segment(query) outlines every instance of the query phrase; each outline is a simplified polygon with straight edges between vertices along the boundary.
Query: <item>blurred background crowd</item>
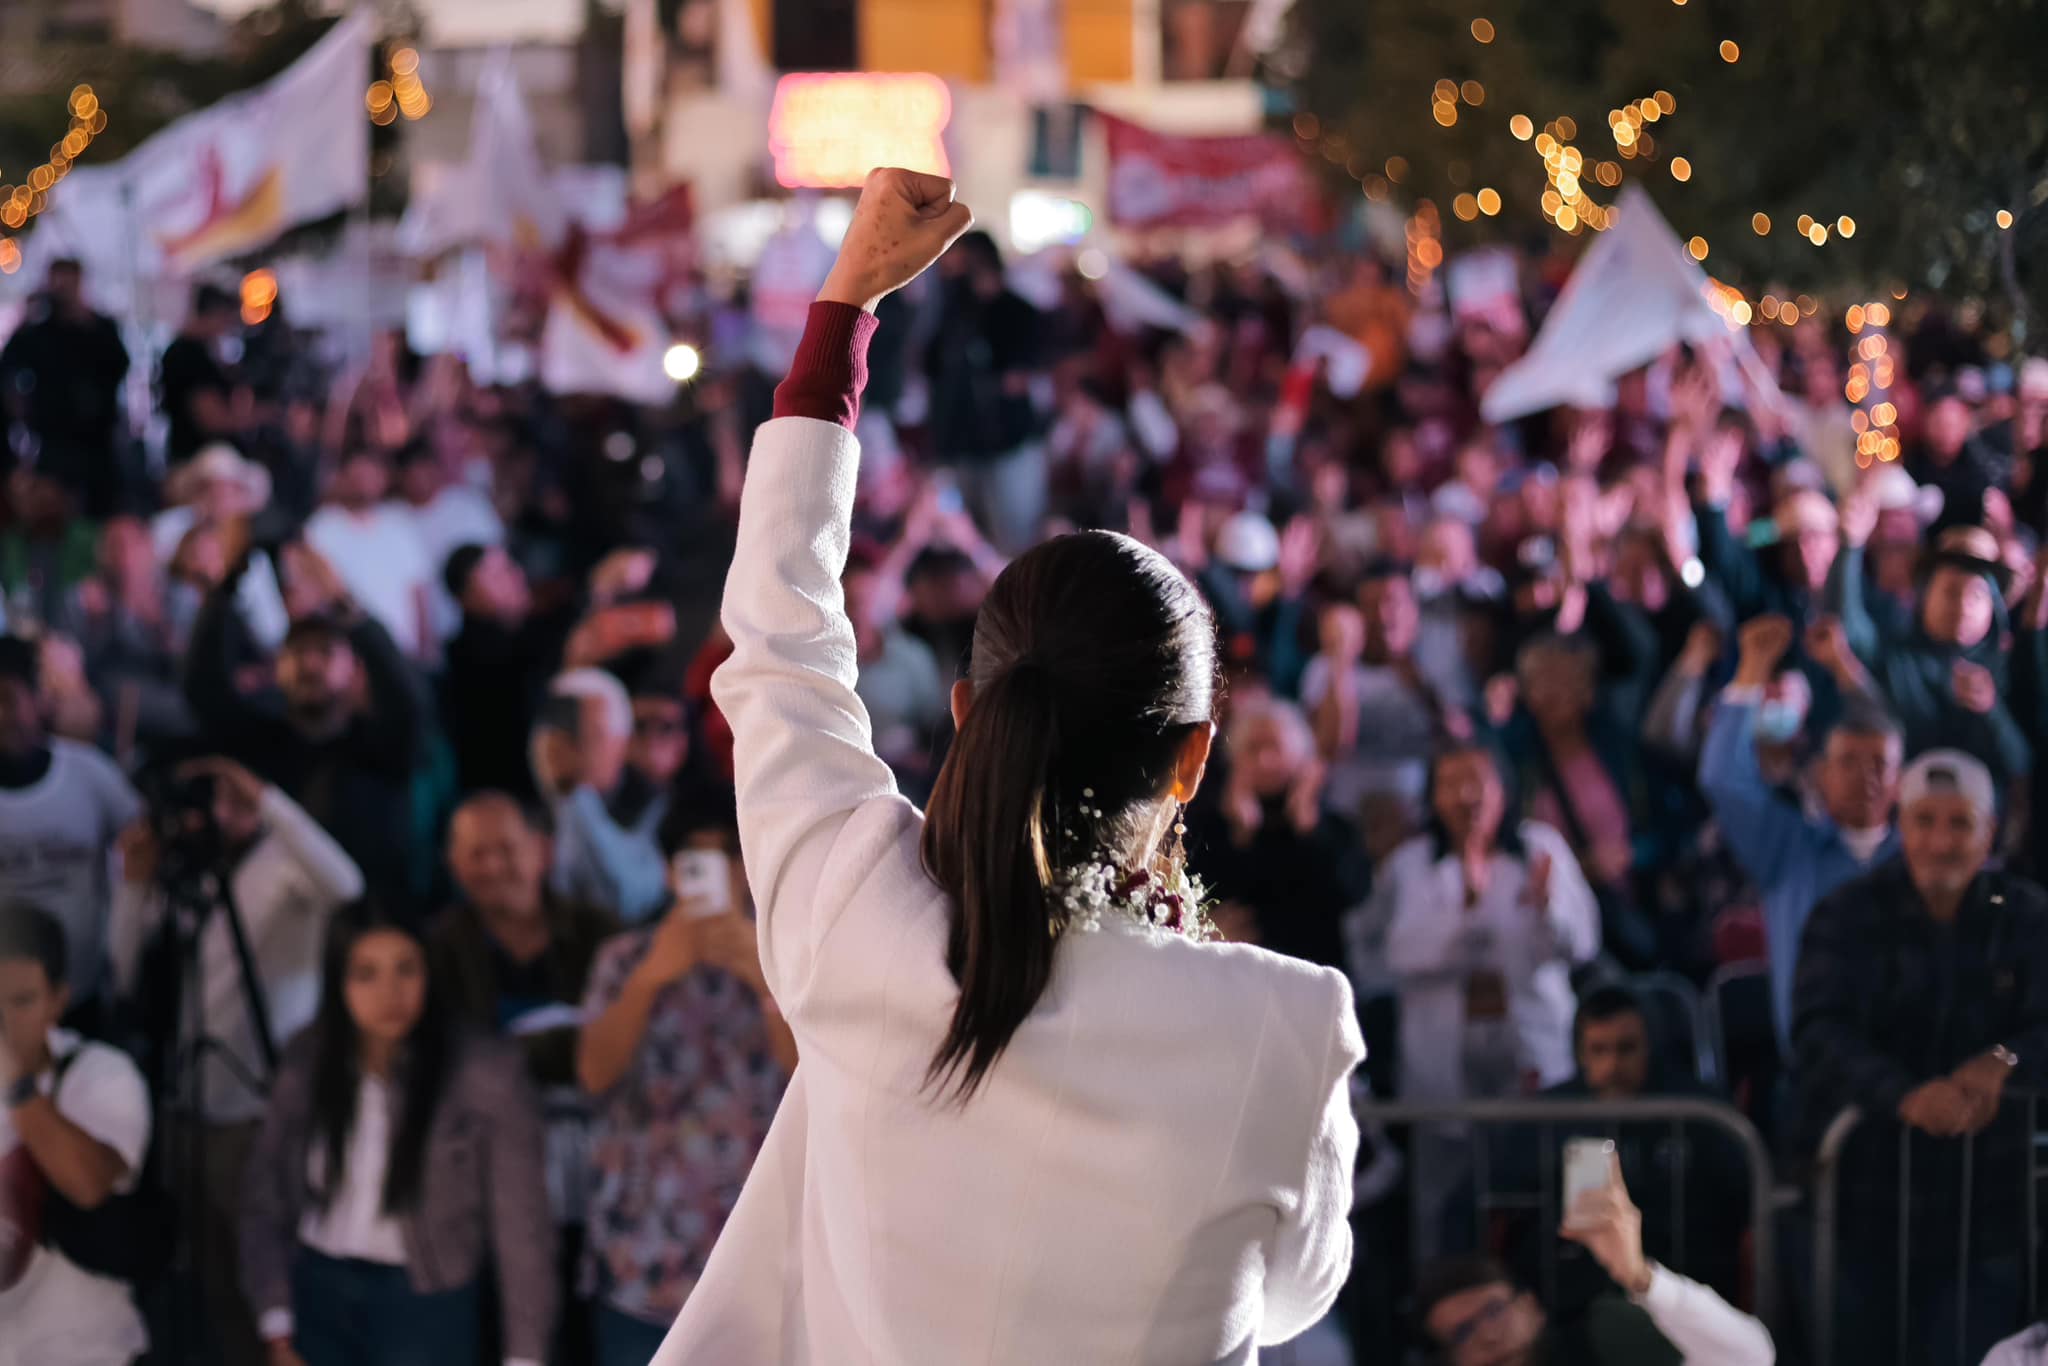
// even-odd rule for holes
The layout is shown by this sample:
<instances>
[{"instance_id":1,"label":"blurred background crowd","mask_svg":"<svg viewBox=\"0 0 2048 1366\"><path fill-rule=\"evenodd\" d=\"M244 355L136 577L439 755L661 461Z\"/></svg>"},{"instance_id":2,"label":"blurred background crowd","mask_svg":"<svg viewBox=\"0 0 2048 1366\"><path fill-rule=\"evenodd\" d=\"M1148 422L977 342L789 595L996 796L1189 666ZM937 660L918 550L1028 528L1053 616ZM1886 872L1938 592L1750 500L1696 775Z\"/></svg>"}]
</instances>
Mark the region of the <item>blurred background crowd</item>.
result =
<instances>
[{"instance_id":1,"label":"blurred background crowd","mask_svg":"<svg viewBox=\"0 0 2048 1366\"><path fill-rule=\"evenodd\" d=\"M1613 1262L1552 1238L1564 1139L1611 1138L1651 1256L1770 1322L1780 1359L1975 1363L2032 1317L2039 1285L2033 1084L2048 1078L2048 906L2034 821L2048 756L2048 371L2020 298L1889 283L1835 301L1711 282L1647 197L1591 205L1567 118L1536 137L1558 198L1535 233L1448 245L1433 202L1374 225L1327 217L1309 180L1251 184L1282 134L1188 180L1256 197L1264 238L1023 233L1067 200L966 237L915 287L886 301L868 359L855 535L842 582L873 741L913 800L936 778L980 600L1009 557L1064 529L1114 528L1160 549L1200 585L1217 615L1228 675L1217 750L1185 834L1222 934L1348 973L1368 1040L1354 1279L1334 1316L1275 1360L1340 1363L1431 1350L1450 1363L1720 1361L1681 1306L1631 1303ZM0 242L0 271L32 287L0 329L0 1363L645 1362L694 1284L799 1059L755 956L726 729L708 685L730 648L717 621L750 439L791 359L845 208L802 191L779 206L741 269L691 245L633 276L635 234L695 241L689 200L637 202L601 230L549 218L507 78L482 93L466 171L413 224L498 275L490 336L465 334L453 256L414 323L300 321L293 274L256 249L180 282L152 328L79 221ZM380 50L370 123L424 116L418 52ZM1591 1119L1470 1122L1459 1105L1522 1098L1591 1103ZM569 319L617 344L575 383L555 331ZM0 208L6 227L64 204L62 169ZM1617 145L1673 112L1663 91L1614 112ZM68 97L80 154L107 118L83 85ZM1437 94L1437 125L1485 100L1476 80ZM1373 205L1401 180L1393 160L1353 177ZM1499 193L1445 196L1462 222L1493 218ZM1291 141L1344 166L1312 113ZM1191 26L1167 50L1236 59ZM2048 1360L2039 1329L1996 1361ZM670 346L632 339L650 309Z\"/></svg>"}]
</instances>

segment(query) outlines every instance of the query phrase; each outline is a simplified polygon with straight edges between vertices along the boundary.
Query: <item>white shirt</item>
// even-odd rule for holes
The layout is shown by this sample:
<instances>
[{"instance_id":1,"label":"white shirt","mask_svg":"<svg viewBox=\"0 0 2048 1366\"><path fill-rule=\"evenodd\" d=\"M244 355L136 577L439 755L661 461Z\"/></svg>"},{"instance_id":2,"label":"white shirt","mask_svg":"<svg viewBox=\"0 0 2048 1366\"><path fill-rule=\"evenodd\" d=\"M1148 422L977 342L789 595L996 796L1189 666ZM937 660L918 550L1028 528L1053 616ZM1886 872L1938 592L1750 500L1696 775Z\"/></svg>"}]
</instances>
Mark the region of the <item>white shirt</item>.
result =
<instances>
[{"instance_id":1,"label":"white shirt","mask_svg":"<svg viewBox=\"0 0 2048 1366\"><path fill-rule=\"evenodd\" d=\"M148 1335L125 1284L84 1271L59 1252L46 1246L35 1249L19 1282L0 1292L0 1366L99 1366L128 1361L148 1348ZM53 1057L63 1058L78 1050L54 1095L59 1114L119 1155L128 1170L116 1191L134 1189L152 1131L150 1101L142 1074L122 1052L63 1031L52 1031L49 1040ZM0 1164L26 1160L9 1110L0 1108ZM41 1082L44 1094L51 1094L52 1076L46 1073ZM10 1231L0 1222L0 1238Z\"/></svg>"},{"instance_id":2,"label":"white shirt","mask_svg":"<svg viewBox=\"0 0 2048 1366\"><path fill-rule=\"evenodd\" d=\"M1996 1345L1984 1359L1982 1366L2048 1366L2048 1332L2035 1325Z\"/></svg>"},{"instance_id":3,"label":"white shirt","mask_svg":"<svg viewBox=\"0 0 2048 1366\"><path fill-rule=\"evenodd\" d=\"M278 788L267 787L260 802L264 830L229 879L268 1012L270 1038L279 1047L312 1022L318 1006L325 929L332 911L362 895L364 883L356 864L318 823ZM210 1042L202 1066L202 1109L208 1123L225 1124L261 1119L266 1096L248 1082L268 1083L229 926L222 910L207 917L200 947L202 1025ZM134 988L142 948L162 918L165 902L157 887L123 881L116 891L110 935L117 982L124 993Z\"/></svg>"},{"instance_id":4,"label":"white shirt","mask_svg":"<svg viewBox=\"0 0 2048 1366\"><path fill-rule=\"evenodd\" d=\"M309 1206L300 1220L299 1239L308 1247L337 1259L354 1259L396 1266L407 1265L402 1222L383 1210L383 1193L393 1130L393 1100L388 1083L368 1076L360 1082L354 1121L345 1149L344 1168L338 1188L333 1190L325 1210ZM308 1145L307 1160L308 1178L316 1189L326 1184L324 1144L317 1138Z\"/></svg>"},{"instance_id":5,"label":"white shirt","mask_svg":"<svg viewBox=\"0 0 2048 1366\"><path fill-rule=\"evenodd\" d=\"M343 1178L324 1212L309 1206L301 1218L298 1237L308 1248L332 1258L357 1260L402 1267L407 1264L403 1222L383 1211L383 1193L395 1118L395 1101L390 1084L367 1076L360 1084L354 1123L345 1149ZM258 1332L267 1341L290 1336L296 1321L292 1310L267 1310L259 1319ZM307 1177L318 1187L324 1178L324 1145L317 1138L307 1147ZM506 1357L504 1366L540 1366L527 1358Z\"/></svg>"},{"instance_id":6,"label":"white shirt","mask_svg":"<svg viewBox=\"0 0 2048 1366\"><path fill-rule=\"evenodd\" d=\"M445 487L425 505L407 505L430 568L431 625L437 640L448 640L460 627L461 610L443 583L442 572L451 553L466 545L499 545L505 538L503 523L489 497L478 489L458 484Z\"/></svg>"},{"instance_id":7,"label":"white shirt","mask_svg":"<svg viewBox=\"0 0 2048 1366\"><path fill-rule=\"evenodd\" d=\"M959 997L945 960L950 907L918 863L923 816L896 793L854 690L856 647L839 592L859 447L845 429L809 418L769 421L756 436L723 616L735 653L714 679L714 694L736 737L739 815L746 866L757 890L763 973L796 1036L803 1060L703 1276L655 1359L655 1366L721 1362L899 1366L915 1363L1246 1363L1320 1319L1347 1279L1352 1248L1347 1216L1357 1144L1348 1077L1364 1051L1343 975L1243 945L1197 944L1107 916L1102 930L1063 937L1048 990L964 1107L930 1097L923 1078Z\"/></svg>"},{"instance_id":8,"label":"white shirt","mask_svg":"<svg viewBox=\"0 0 2048 1366\"><path fill-rule=\"evenodd\" d=\"M47 909L67 931L67 977L74 1003L95 999L102 988L110 897L109 875L111 852L121 832L141 814L141 801L119 766L95 747L60 738L50 741L50 763L42 778L24 787L0 790L0 900L18 900Z\"/></svg>"},{"instance_id":9,"label":"white shirt","mask_svg":"<svg viewBox=\"0 0 2048 1366\"><path fill-rule=\"evenodd\" d=\"M1370 901L1346 923L1354 981L1390 983L1400 996L1402 1025L1399 1094L1406 1100L1458 1100L1466 1096L1463 1072L1467 980L1477 972L1496 973L1505 987L1507 1016L1521 1067L1547 1087L1569 1079L1575 1070L1571 1040L1575 1001L1569 979L1570 967L1592 959L1599 949L1598 906L1568 845L1555 829L1529 820L1518 827L1527 859L1496 852L1489 864L1488 886L1468 911L1464 869L1455 854L1438 854L1433 836L1419 836L1398 847L1382 864ZM1542 905L1528 904L1529 861L1540 856L1550 859L1548 896Z\"/></svg>"},{"instance_id":10,"label":"white shirt","mask_svg":"<svg viewBox=\"0 0 2048 1366\"><path fill-rule=\"evenodd\" d=\"M403 652L416 656L425 652L427 622L422 620L421 603L433 581L434 571L410 510L388 502L359 515L333 505L323 506L305 524L306 541L329 560L354 600L385 627Z\"/></svg>"},{"instance_id":11,"label":"white shirt","mask_svg":"<svg viewBox=\"0 0 2048 1366\"><path fill-rule=\"evenodd\" d=\"M1685 1366L1771 1366L1775 1359L1775 1346L1768 1332L1758 1320L1732 1307L1710 1288L1653 1264L1649 1289L1634 1301L1645 1311L1661 1334L1679 1351Z\"/></svg>"}]
</instances>

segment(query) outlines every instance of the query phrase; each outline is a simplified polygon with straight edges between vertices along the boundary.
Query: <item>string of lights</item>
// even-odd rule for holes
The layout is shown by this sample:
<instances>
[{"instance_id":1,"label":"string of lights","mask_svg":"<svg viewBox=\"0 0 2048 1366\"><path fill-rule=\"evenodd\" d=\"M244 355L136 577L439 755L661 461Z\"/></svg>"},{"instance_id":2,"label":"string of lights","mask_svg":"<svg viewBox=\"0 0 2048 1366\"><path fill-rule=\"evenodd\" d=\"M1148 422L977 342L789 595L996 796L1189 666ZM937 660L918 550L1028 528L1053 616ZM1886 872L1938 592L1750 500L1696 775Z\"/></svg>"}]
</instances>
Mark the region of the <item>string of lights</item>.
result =
<instances>
[{"instance_id":1,"label":"string of lights","mask_svg":"<svg viewBox=\"0 0 2048 1366\"><path fill-rule=\"evenodd\" d=\"M98 134L107 128L108 116L91 86L80 83L67 95L69 126L63 137L50 148L48 160L32 169L19 184L0 184L0 226L18 231L47 207L49 191L62 180ZM14 274L20 267L22 258L18 243L12 237L0 238L0 274Z\"/></svg>"},{"instance_id":2,"label":"string of lights","mask_svg":"<svg viewBox=\"0 0 2048 1366\"><path fill-rule=\"evenodd\" d=\"M1677 113L1677 100L1670 90L1662 89L1609 111L1607 124L1615 149L1612 157L1591 159L1576 141L1579 129L1569 114L1553 118L1539 130L1530 115L1515 112L1504 121L1511 137L1531 145L1542 160L1547 184L1537 202L1545 221L1569 235L1603 231L1614 223L1614 209L1592 198L1593 187L1611 192L1623 183L1630 162L1659 162L1677 184L1691 184L1697 171L1689 156L1661 154L1658 126ZM1386 203L1410 175L1410 162L1398 153L1376 168L1313 111L1296 113L1292 128L1304 151L1317 151L1330 163L1344 166L1368 201ZM1709 276L1707 299L1730 326L1793 326L1817 313L1819 302L1804 294L1782 301L1770 293L1753 302L1741 289ZM1435 200L1420 198L1404 222L1409 288L1420 295L1444 259L1441 224ZM1447 132L1473 120L1490 94L1477 75L1435 79L1428 94L1434 126ZM1452 186L1460 187L1448 206L1454 218L1467 223L1502 213L1507 198L1491 184L1467 190L1469 164L1455 159L1447 167ZM1859 455L1873 460L1897 457L1896 413L1880 421L1881 404L1859 408ZM1848 213L1829 219L1802 212L1793 226L1800 237L1816 249L1855 237L1858 224ZM1470 37L1483 48L1501 36L1492 19L1480 15L1469 20ZM1891 307L1878 303L1861 305L1845 321L1861 318L1861 327L1882 327ZM1736 65L1744 54L1734 37L1715 39L1715 50L1723 64ZM1770 214L1759 209L1749 217L1754 235L1768 238L1776 227ZM1684 241L1688 255L1704 264L1711 244L1697 233ZM2016 220L2012 210L1998 207L1992 218L2000 230L2011 230ZM1868 369L1882 359L1883 337L1863 338L1880 354L1859 362ZM1899 286L1892 295L1903 300L1906 290ZM1865 388L1874 383L1874 374L1864 375Z\"/></svg>"},{"instance_id":3,"label":"string of lights","mask_svg":"<svg viewBox=\"0 0 2048 1366\"><path fill-rule=\"evenodd\" d=\"M372 122L380 127L389 126L402 116L409 121L418 121L432 109L432 100L418 75L420 56L415 48L407 46L393 50L388 61L389 76L375 81L368 87L365 97L366 110Z\"/></svg>"}]
</instances>

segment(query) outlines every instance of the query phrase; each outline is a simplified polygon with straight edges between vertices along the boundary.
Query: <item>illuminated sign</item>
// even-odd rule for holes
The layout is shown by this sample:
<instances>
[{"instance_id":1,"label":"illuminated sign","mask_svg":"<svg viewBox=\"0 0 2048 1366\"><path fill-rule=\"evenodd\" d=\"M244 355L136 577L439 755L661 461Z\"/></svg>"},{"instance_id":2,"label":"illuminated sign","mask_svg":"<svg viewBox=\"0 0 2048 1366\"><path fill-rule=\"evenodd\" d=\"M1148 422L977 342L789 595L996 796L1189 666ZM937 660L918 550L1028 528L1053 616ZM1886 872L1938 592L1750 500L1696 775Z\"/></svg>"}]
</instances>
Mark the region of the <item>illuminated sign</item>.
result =
<instances>
[{"instance_id":1,"label":"illuminated sign","mask_svg":"<svg viewBox=\"0 0 2048 1366\"><path fill-rule=\"evenodd\" d=\"M942 138L951 110L950 91L938 77L922 73L810 73L785 75L779 81L770 114L769 137L777 182L786 187L859 187L869 171L878 166L894 166L943 175L951 174Z\"/></svg>"}]
</instances>

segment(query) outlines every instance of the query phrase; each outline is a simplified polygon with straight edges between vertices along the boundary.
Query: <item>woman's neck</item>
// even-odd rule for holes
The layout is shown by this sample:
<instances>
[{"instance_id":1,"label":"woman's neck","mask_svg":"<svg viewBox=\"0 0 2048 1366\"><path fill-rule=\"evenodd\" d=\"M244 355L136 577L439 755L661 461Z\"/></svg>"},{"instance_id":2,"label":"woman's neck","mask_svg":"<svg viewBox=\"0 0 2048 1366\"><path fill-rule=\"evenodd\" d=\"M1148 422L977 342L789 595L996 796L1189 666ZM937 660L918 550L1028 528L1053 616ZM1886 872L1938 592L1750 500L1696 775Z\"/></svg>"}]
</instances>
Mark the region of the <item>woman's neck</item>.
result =
<instances>
[{"instance_id":1,"label":"woman's neck","mask_svg":"<svg viewBox=\"0 0 2048 1366\"><path fill-rule=\"evenodd\" d=\"M388 1079L392 1072L398 1048L397 1043L364 1036L360 1044L360 1061L364 1076Z\"/></svg>"},{"instance_id":2,"label":"woman's neck","mask_svg":"<svg viewBox=\"0 0 2048 1366\"><path fill-rule=\"evenodd\" d=\"M1495 847L1495 836L1493 832L1478 832L1474 831L1456 841L1456 847L1459 858L1466 863L1483 862L1491 858Z\"/></svg>"}]
</instances>

